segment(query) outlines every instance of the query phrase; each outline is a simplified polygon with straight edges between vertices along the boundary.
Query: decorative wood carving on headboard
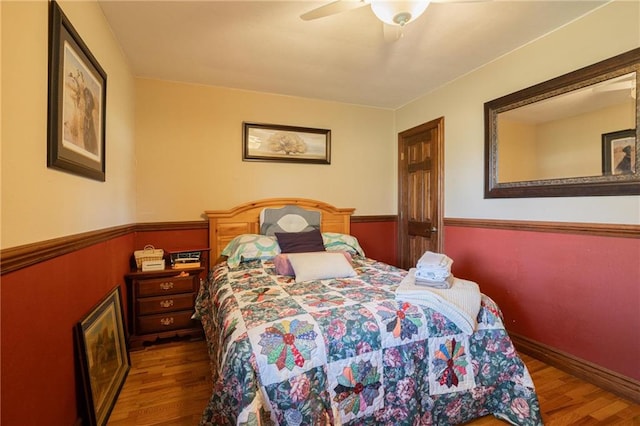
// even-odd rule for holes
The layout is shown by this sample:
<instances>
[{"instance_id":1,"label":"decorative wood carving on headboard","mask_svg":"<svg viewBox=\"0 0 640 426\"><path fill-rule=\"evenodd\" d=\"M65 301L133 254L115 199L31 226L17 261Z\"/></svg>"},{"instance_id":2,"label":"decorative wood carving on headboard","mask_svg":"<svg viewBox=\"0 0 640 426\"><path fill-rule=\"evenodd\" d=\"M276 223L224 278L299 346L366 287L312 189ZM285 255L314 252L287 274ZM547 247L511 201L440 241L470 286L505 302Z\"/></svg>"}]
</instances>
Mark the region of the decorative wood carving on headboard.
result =
<instances>
[{"instance_id":1,"label":"decorative wood carving on headboard","mask_svg":"<svg viewBox=\"0 0 640 426\"><path fill-rule=\"evenodd\" d=\"M355 208L337 208L321 201L297 198L273 198L260 200L239 205L229 210L210 210L204 211L209 221L209 244L211 249L210 260L210 267L217 263L225 246L235 237L242 234L260 234L259 216L261 211L266 208L279 208L288 205L295 205L308 210L321 211L321 231L350 234L350 218Z\"/></svg>"}]
</instances>

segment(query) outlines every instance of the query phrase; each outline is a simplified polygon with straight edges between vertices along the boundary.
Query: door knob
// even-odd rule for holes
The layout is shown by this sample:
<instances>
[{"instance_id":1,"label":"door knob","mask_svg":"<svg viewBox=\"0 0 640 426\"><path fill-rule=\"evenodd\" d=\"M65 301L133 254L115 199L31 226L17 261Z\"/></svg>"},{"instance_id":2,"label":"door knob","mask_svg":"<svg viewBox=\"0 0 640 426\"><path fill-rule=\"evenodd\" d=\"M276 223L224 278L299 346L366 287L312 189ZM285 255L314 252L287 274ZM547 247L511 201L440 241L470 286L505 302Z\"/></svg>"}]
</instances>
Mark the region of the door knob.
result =
<instances>
[{"instance_id":1,"label":"door knob","mask_svg":"<svg viewBox=\"0 0 640 426\"><path fill-rule=\"evenodd\" d=\"M433 233L436 233L437 232L437 228L436 227L432 227L430 231Z\"/></svg>"}]
</instances>

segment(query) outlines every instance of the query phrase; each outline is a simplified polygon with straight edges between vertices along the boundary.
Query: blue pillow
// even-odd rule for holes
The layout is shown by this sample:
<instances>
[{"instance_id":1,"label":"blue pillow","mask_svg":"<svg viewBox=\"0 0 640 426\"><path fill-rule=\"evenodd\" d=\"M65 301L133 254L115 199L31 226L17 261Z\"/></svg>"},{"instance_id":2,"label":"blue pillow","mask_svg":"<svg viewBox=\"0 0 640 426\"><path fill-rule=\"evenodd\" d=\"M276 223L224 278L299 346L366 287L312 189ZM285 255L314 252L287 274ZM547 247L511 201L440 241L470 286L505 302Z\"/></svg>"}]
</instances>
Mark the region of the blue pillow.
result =
<instances>
[{"instance_id":1,"label":"blue pillow","mask_svg":"<svg viewBox=\"0 0 640 426\"><path fill-rule=\"evenodd\" d=\"M365 254L356 237L347 234L328 232L322 233L324 244L326 251L346 251L353 254L357 254L364 257Z\"/></svg>"},{"instance_id":2,"label":"blue pillow","mask_svg":"<svg viewBox=\"0 0 640 426\"><path fill-rule=\"evenodd\" d=\"M227 260L228 265L233 268L238 266L243 260L256 259L271 259L280 253L280 248L275 238L271 236L267 236L256 234L243 234L234 238L224 249L221 254L228 257Z\"/></svg>"}]
</instances>

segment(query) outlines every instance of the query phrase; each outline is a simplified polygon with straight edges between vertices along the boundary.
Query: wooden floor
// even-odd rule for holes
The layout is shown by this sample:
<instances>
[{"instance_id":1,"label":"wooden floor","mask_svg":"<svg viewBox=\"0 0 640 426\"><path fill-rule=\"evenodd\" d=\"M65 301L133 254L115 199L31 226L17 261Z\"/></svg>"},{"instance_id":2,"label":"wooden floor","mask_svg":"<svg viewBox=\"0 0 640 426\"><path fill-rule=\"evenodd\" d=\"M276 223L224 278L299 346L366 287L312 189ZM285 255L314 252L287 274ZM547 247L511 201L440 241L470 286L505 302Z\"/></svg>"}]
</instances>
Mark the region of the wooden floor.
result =
<instances>
[{"instance_id":1,"label":"wooden floor","mask_svg":"<svg viewBox=\"0 0 640 426\"><path fill-rule=\"evenodd\" d=\"M201 340L189 342L173 342L150 346L142 350L130 352L131 369L107 424L116 426L168 425L198 425L201 415L211 396L212 383L210 377L209 360L205 342Z\"/></svg>"},{"instance_id":2,"label":"wooden floor","mask_svg":"<svg viewBox=\"0 0 640 426\"><path fill-rule=\"evenodd\" d=\"M175 342L152 346L144 350L131 353L132 367L108 422L110 426L131 425L197 425L210 396L212 383L209 377L209 365L206 347L203 341L189 342ZM527 365L534 381L538 393L545 425L640 425L640 405L629 402L528 356L521 355ZM486 425L505 425L507 423L490 416L466 424L475 426Z\"/></svg>"}]
</instances>

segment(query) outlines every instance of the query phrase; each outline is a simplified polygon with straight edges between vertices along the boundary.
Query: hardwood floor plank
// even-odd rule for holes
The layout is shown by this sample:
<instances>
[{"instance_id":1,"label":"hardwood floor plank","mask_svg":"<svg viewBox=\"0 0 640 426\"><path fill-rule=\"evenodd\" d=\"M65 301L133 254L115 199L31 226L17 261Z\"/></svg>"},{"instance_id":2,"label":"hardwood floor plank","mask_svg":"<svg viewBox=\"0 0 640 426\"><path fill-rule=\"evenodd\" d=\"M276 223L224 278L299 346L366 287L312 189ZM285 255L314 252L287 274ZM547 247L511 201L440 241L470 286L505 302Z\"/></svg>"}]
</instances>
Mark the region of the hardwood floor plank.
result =
<instances>
[{"instance_id":1,"label":"hardwood floor plank","mask_svg":"<svg viewBox=\"0 0 640 426\"><path fill-rule=\"evenodd\" d=\"M211 394L212 384L210 376L209 360L205 343L201 340L192 342L175 342L148 347L130 354L132 367L108 422L109 426L157 425L188 426L197 425Z\"/></svg>"},{"instance_id":2,"label":"hardwood floor plank","mask_svg":"<svg viewBox=\"0 0 640 426\"><path fill-rule=\"evenodd\" d=\"M608 404L604 407L591 413L590 416L596 419L596 420L603 421L608 418L615 416L620 412L627 408L629 405L628 403L621 401L613 401Z\"/></svg>"},{"instance_id":3,"label":"hardwood floor plank","mask_svg":"<svg viewBox=\"0 0 640 426\"><path fill-rule=\"evenodd\" d=\"M212 386L208 354L204 341L185 341L156 345L131 353L132 367L108 422L108 426L198 426L200 417L210 398ZM640 426L640 406L557 369L527 355L520 354L531 374L539 397L543 420L547 426L592 425ZM490 415L468 423L464 426L498 426L508 424Z\"/></svg>"}]
</instances>

